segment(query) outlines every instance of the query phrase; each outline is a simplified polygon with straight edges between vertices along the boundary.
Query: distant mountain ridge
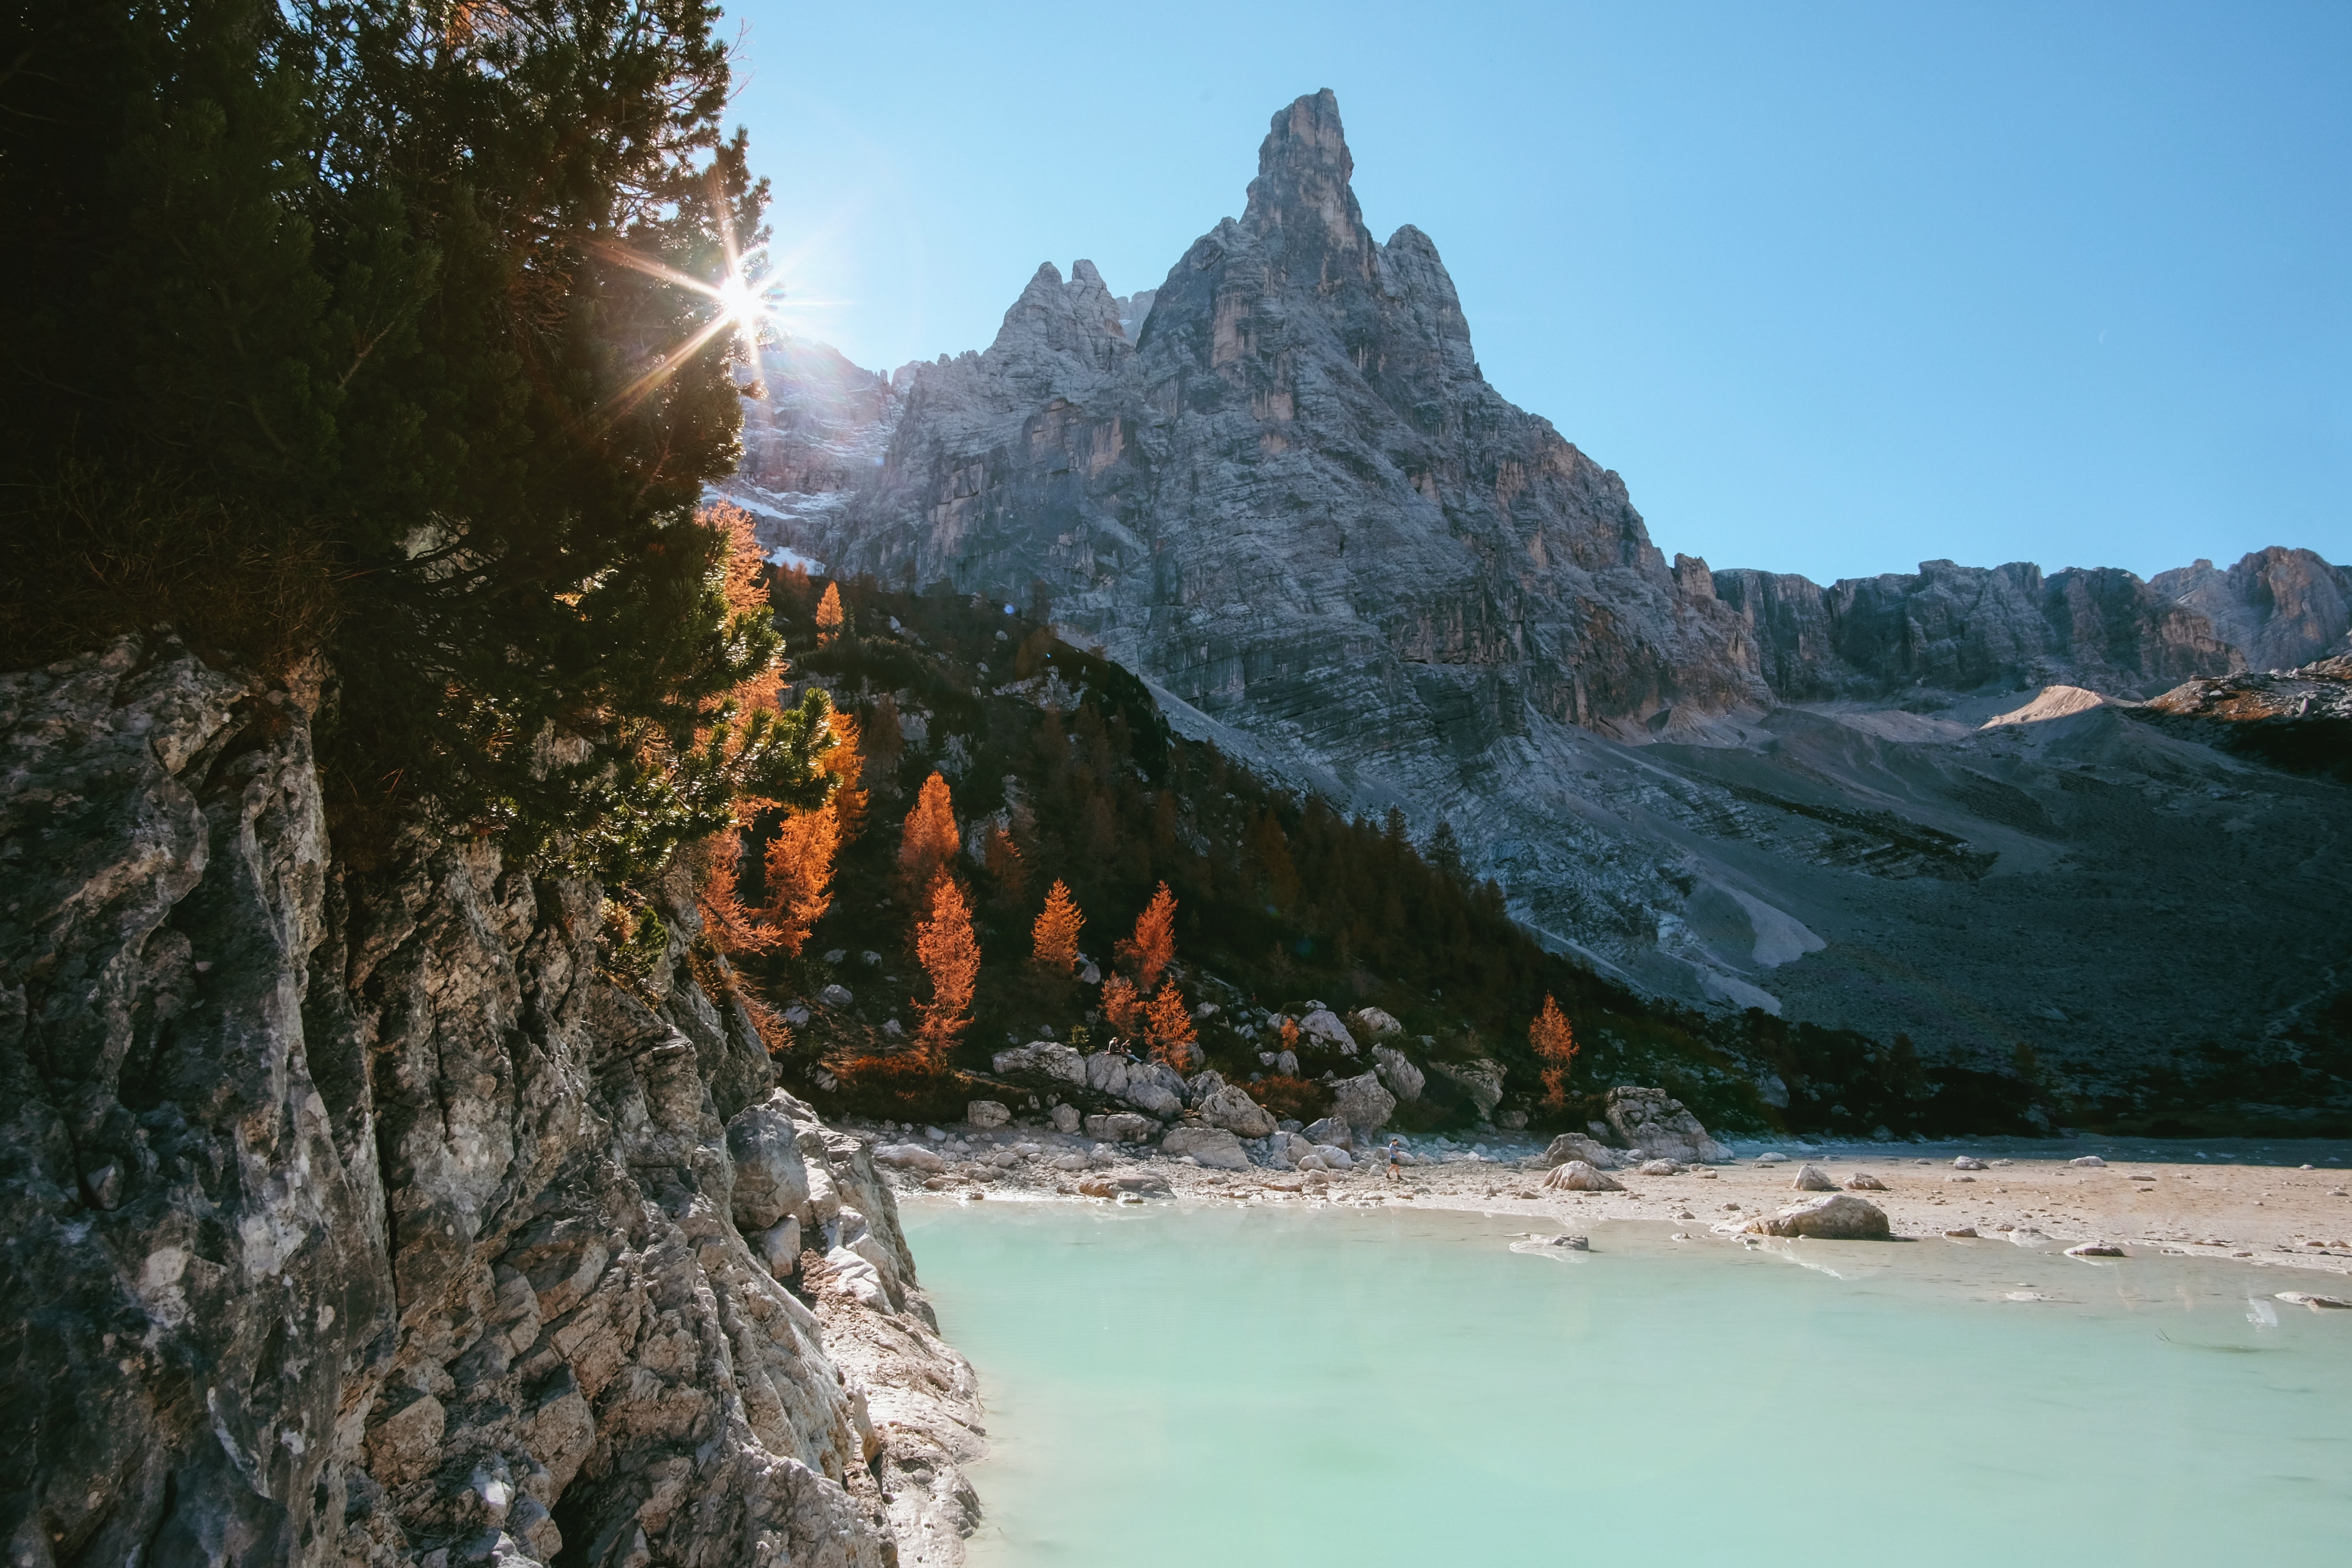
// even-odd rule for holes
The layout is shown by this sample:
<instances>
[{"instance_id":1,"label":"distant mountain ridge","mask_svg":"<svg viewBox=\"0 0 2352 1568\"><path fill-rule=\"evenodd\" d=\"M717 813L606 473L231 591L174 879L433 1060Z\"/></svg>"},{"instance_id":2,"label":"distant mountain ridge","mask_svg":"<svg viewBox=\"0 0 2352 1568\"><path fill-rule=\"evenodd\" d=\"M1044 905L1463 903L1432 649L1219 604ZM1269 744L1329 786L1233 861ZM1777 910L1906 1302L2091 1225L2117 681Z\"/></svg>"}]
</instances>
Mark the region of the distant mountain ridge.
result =
<instances>
[{"instance_id":1,"label":"distant mountain ridge","mask_svg":"<svg viewBox=\"0 0 2352 1568\"><path fill-rule=\"evenodd\" d=\"M1533 929L1653 990L1717 1005L1783 1008L1956 1050L2037 1052L2089 1064L2168 1026L2264 1040L2352 976L2352 940L2329 930L2321 883L2221 898L2251 952L2226 995L2135 994L2140 964L2086 978L2065 889L2120 866L2148 886L2137 920L2158 946L2198 940L2192 884L2269 839L2320 828L2294 877L2352 876L2352 797L2331 784L2287 784L2257 822L2208 808L2244 766L2086 696L2034 708L2048 722L1977 728L2047 685L2131 702L2191 680L2304 662L2352 647L2352 570L2285 547L2162 574L1924 563L1919 571L1830 584L1660 553L1619 478L1485 383L1456 295L1432 241L1409 225L1380 243L1363 226L1335 99L1326 90L1275 115L1243 215L1202 234L1155 289L1117 298L1090 262L1038 268L987 350L901 368L880 398L837 369L795 405L793 429L755 444L734 489L775 540L837 571L1033 604L1148 679L1178 726L1359 810L1403 806L1419 832L1446 817ZM2082 761L2146 777L2147 788L2084 815ZM2047 894L1979 931L1971 912L2028 883ZM2190 833L2153 858L2143 807ZM832 489L800 478L830 463L844 476Z\"/></svg>"}]
</instances>

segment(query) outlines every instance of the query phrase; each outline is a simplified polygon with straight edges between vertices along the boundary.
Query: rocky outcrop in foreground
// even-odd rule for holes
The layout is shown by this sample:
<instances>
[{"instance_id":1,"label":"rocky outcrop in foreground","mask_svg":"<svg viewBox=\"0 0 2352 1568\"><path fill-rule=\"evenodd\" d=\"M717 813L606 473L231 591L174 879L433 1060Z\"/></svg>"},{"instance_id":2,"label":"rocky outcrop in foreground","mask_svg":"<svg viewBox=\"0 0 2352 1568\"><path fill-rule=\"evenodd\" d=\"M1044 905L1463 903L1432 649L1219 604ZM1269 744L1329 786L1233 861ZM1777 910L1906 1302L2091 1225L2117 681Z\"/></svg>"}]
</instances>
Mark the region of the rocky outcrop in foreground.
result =
<instances>
[{"instance_id":1,"label":"rocky outcrop in foreground","mask_svg":"<svg viewBox=\"0 0 2352 1568\"><path fill-rule=\"evenodd\" d=\"M600 892L515 871L488 844L408 842L367 876L338 865L329 843L302 703L210 669L173 644L121 644L104 655L0 679L0 1244L7 1296L0 1369L0 1521L12 1564L869 1564L953 1562L975 1509L955 1467L979 1450L970 1371L939 1338L867 1149L780 1091L746 1015L698 985L682 965L684 918L651 977L624 985L599 971Z\"/></svg>"}]
</instances>

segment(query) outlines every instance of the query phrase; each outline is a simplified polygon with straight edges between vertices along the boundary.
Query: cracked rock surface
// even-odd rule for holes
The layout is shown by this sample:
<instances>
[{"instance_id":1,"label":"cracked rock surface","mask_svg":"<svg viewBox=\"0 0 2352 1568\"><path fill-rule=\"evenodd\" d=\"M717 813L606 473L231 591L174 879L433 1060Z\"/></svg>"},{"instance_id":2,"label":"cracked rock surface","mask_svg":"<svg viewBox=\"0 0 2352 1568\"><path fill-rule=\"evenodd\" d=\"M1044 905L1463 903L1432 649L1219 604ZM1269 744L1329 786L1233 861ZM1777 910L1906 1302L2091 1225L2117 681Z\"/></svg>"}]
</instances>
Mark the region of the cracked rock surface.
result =
<instances>
[{"instance_id":1,"label":"cracked rock surface","mask_svg":"<svg viewBox=\"0 0 2352 1568\"><path fill-rule=\"evenodd\" d=\"M0 679L0 1258L6 1279L0 1383L0 1527L13 1564L844 1564L957 1562L977 1508L957 1468L982 1447L970 1368L940 1341L867 1150L780 1091L741 1007L706 994L679 962L688 915L671 909L672 953L651 984L625 988L598 972L599 889L522 875L486 845L411 840L364 877L334 859L300 703L208 668L175 643L124 641L104 654Z\"/></svg>"}]
</instances>

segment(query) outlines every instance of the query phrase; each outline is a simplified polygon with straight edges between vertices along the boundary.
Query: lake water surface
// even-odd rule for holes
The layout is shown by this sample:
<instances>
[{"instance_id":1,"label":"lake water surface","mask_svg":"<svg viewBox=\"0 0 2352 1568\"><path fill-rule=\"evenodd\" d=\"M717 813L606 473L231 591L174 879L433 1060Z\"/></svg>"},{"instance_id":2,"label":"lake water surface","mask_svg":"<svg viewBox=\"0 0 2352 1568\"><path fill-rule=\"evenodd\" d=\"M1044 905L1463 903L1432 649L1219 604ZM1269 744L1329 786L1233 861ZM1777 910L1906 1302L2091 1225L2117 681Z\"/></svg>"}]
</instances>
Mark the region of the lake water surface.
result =
<instances>
[{"instance_id":1,"label":"lake water surface","mask_svg":"<svg viewBox=\"0 0 2352 1568\"><path fill-rule=\"evenodd\" d=\"M1781 1564L2193 1564L2342 1560L2352 1539L2352 1312L2316 1313L2269 1299L2276 1289L2328 1289L2330 1278L2158 1258L2093 1263L2004 1243L1786 1244L1751 1252L1717 1237L1674 1243L1663 1226L1597 1226L1588 1256L1513 1254L1518 1224L1454 1213L991 1204L908 1205L903 1217L947 1336L979 1369L993 1451L970 1472L988 1515L971 1548L974 1568L1135 1568L1233 1563L1542 1564L1631 1561L1772 1568Z\"/></svg>"}]
</instances>

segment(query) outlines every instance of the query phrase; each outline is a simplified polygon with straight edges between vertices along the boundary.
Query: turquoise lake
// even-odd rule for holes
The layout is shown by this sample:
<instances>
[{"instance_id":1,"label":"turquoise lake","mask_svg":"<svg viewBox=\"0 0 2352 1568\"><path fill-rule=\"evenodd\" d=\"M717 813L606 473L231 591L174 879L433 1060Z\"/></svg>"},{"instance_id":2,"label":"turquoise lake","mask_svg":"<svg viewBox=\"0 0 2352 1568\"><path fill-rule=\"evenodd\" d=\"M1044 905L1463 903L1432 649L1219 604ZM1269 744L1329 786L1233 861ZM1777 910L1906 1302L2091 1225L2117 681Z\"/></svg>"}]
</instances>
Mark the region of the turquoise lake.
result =
<instances>
[{"instance_id":1,"label":"turquoise lake","mask_svg":"<svg viewBox=\"0 0 2352 1568\"><path fill-rule=\"evenodd\" d=\"M2093 1263L2003 1243L1786 1244L1751 1252L1717 1237L1676 1243L1664 1226L1599 1226L1586 1256L1534 1256L1508 1250L1523 1224L1455 1213L994 1204L908 1205L903 1218L945 1332L980 1373L993 1451L970 1472L987 1514L969 1550L974 1568L1153 1568L1233 1563L1811 1564L2192 1564L2341 1560L2352 1540L2352 1316L2273 1301L2278 1289L2328 1290L2333 1278L2158 1258Z\"/></svg>"}]
</instances>

